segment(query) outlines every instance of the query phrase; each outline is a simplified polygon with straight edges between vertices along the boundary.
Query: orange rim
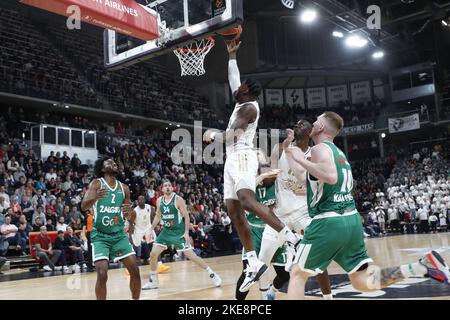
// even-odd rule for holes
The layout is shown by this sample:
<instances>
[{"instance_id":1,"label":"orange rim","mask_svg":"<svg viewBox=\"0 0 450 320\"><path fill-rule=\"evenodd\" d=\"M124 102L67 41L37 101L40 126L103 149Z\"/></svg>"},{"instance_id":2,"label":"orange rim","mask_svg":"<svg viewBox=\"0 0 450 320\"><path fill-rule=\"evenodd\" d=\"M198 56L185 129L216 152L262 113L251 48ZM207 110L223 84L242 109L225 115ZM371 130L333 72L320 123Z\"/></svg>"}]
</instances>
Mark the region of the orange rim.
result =
<instances>
[{"instance_id":1,"label":"orange rim","mask_svg":"<svg viewBox=\"0 0 450 320\"><path fill-rule=\"evenodd\" d=\"M189 52L200 52L205 51L210 48L211 48L215 45L215 41L213 37L210 36L205 38L205 40L207 40L212 41L206 46L205 46L198 48L190 48L192 49L186 48L176 48L175 51L180 52L188 53Z\"/></svg>"}]
</instances>

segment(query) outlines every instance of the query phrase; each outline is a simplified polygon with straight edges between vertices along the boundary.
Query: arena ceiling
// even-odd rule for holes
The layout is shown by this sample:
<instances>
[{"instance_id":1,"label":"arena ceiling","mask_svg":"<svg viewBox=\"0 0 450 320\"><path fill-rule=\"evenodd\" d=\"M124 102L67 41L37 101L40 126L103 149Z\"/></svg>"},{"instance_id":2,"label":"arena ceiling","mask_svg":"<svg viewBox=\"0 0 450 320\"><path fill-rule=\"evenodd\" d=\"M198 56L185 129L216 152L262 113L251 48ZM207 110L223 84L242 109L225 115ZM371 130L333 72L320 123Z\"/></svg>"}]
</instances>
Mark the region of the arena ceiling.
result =
<instances>
[{"instance_id":1,"label":"arena ceiling","mask_svg":"<svg viewBox=\"0 0 450 320\"><path fill-rule=\"evenodd\" d=\"M244 5L246 21L255 21L258 25L258 37L260 44L260 55L264 63L250 74L267 80L264 84L276 87L296 85L311 86L338 83L349 77L354 78L374 77L373 73L384 73L393 68L428 61L450 65L447 53L450 48L450 28L442 25L441 20L449 21L450 1L444 0L359 0L335 0L297 1L294 10L285 8L279 0L245 0ZM349 50L343 46L342 40L331 37L332 31L339 31L345 34L358 34L369 40L369 46L359 50ZM370 15L366 12L368 5L378 5L381 9L381 30L371 30L367 29L367 19ZM319 14L318 22L305 26L298 21L299 13L306 8L315 8ZM374 61L371 56L376 48L382 49L386 55L382 61Z\"/></svg>"}]
</instances>

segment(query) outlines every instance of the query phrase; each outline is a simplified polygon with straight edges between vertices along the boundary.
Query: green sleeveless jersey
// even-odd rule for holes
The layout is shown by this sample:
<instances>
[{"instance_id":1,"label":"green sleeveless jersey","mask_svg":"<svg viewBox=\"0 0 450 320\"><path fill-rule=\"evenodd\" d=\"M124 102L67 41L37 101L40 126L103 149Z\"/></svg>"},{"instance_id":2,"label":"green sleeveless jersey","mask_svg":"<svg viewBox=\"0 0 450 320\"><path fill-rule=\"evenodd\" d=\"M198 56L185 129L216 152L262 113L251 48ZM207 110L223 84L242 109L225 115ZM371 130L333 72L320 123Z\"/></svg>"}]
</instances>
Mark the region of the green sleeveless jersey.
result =
<instances>
[{"instance_id":1,"label":"green sleeveless jersey","mask_svg":"<svg viewBox=\"0 0 450 320\"><path fill-rule=\"evenodd\" d=\"M167 204L165 201L165 196L161 196L159 204L162 217L161 217L164 227L163 232L178 233L184 234L185 228L185 224L184 217L180 210L177 209L176 204L177 195L174 193L172 198Z\"/></svg>"},{"instance_id":2,"label":"green sleeveless jersey","mask_svg":"<svg viewBox=\"0 0 450 320\"><path fill-rule=\"evenodd\" d=\"M307 177L307 199L309 215L313 218L315 216L325 212L334 212L340 214L351 211L356 210L356 207L354 199L352 195L353 183L353 179L351 167L345 155L334 143L328 142L323 142L332 152L333 159L337 170L338 179L336 184L332 185L316 180L308 174Z\"/></svg>"},{"instance_id":3,"label":"green sleeveless jersey","mask_svg":"<svg viewBox=\"0 0 450 320\"><path fill-rule=\"evenodd\" d=\"M258 185L256 189L256 200L261 203L267 206L271 206L276 203L275 188L275 183L270 186L266 186L262 184ZM265 222L255 214L250 212L246 212L246 216L247 220L251 226L261 227L265 227Z\"/></svg>"},{"instance_id":4,"label":"green sleeveless jersey","mask_svg":"<svg viewBox=\"0 0 450 320\"><path fill-rule=\"evenodd\" d=\"M116 179L116 185L113 190L102 177L99 180L102 189L106 189L109 191L107 195L96 202L93 207L94 218L92 230L110 234L114 233L123 232L124 228L124 219L122 213L122 205L125 199L125 195L122 183Z\"/></svg>"}]
</instances>

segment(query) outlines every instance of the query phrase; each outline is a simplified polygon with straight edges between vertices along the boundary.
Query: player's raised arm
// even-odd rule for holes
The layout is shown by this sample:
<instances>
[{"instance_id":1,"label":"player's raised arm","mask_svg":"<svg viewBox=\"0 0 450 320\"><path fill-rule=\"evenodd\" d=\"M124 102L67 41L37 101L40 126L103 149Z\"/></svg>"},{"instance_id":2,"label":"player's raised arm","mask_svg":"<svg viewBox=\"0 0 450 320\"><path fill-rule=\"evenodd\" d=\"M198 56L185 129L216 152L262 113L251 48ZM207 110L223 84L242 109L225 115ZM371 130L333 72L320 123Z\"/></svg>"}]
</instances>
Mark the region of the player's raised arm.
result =
<instances>
[{"instance_id":1,"label":"player's raised arm","mask_svg":"<svg viewBox=\"0 0 450 320\"><path fill-rule=\"evenodd\" d=\"M100 182L96 179L91 182L87 191L82 201L81 205L81 209L84 211L91 209L95 203L95 202L104 197L108 194L108 190L106 189L101 189L100 186Z\"/></svg>"},{"instance_id":2,"label":"player's raised arm","mask_svg":"<svg viewBox=\"0 0 450 320\"><path fill-rule=\"evenodd\" d=\"M237 43L234 41L228 44L227 43L227 48L229 55L228 75L230 88L233 95L233 97L241 85L240 76L240 72L237 63L237 58L236 56L238 51L241 44L241 42Z\"/></svg>"}]
</instances>

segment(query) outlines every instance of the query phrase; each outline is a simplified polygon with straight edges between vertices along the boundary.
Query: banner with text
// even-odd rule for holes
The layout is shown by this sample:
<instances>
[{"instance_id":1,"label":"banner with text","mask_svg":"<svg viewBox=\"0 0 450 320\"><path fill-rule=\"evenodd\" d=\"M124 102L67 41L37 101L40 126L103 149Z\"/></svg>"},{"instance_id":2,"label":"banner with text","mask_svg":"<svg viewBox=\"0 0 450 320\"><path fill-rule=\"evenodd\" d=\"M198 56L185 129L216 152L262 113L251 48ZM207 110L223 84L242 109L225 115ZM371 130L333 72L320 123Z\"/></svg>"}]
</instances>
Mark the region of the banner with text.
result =
<instances>
[{"instance_id":1,"label":"banner with text","mask_svg":"<svg viewBox=\"0 0 450 320\"><path fill-rule=\"evenodd\" d=\"M391 133L401 132L413 130L420 129L420 123L419 114L417 113L410 116L405 117L391 118L388 119L389 131Z\"/></svg>"},{"instance_id":2,"label":"banner with text","mask_svg":"<svg viewBox=\"0 0 450 320\"><path fill-rule=\"evenodd\" d=\"M303 109L305 108L304 97L304 90L302 89L286 89L285 92L285 98L286 104L292 107L298 105L300 105Z\"/></svg>"},{"instance_id":3,"label":"banner with text","mask_svg":"<svg viewBox=\"0 0 450 320\"><path fill-rule=\"evenodd\" d=\"M353 83L351 85L351 89L352 103L355 104L363 103L371 101L371 92L370 81L365 81L361 82Z\"/></svg>"},{"instance_id":4,"label":"banner with text","mask_svg":"<svg viewBox=\"0 0 450 320\"><path fill-rule=\"evenodd\" d=\"M349 127L344 127L342 131L343 136L344 135L361 133L368 132L374 129L374 124L372 123L368 124L367 124Z\"/></svg>"},{"instance_id":5,"label":"banner with text","mask_svg":"<svg viewBox=\"0 0 450 320\"><path fill-rule=\"evenodd\" d=\"M281 89L265 89L265 101L266 105L275 105L279 106L283 105L283 90Z\"/></svg>"},{"instance_id":6,"label":"banner with text","mask_svg":"<svg viewBox=\"0 0 450 320\"><path fill-rule=\"evenodd\" d=\"M328 106L331 107L337 107L340 102L343 101L347 101L348 99L348 93L347 86L345 85L340 85L336 86L332 86L327 88L328 100Z\"/></svg>"},{"instance_id":7,"label":"banner with text","mask_svg":"<svg viewBox=\"0 0 450 320\"><path fill-rule=\"evenodd\" d=\"M312 109L317 108L325 108L326 106L326 93L325 88L309 88L311 89L307 89L307 94L308 108Z\"/></svg>"}]
</instances>

